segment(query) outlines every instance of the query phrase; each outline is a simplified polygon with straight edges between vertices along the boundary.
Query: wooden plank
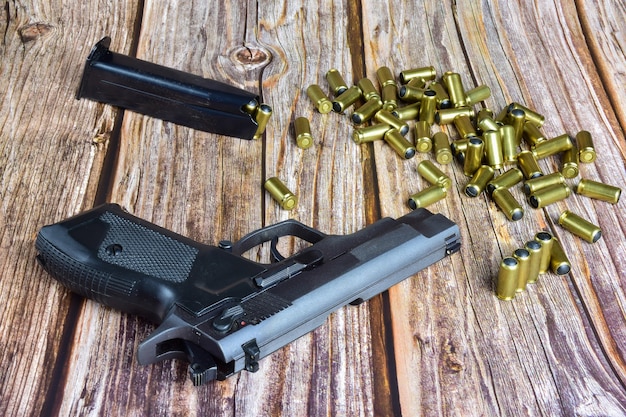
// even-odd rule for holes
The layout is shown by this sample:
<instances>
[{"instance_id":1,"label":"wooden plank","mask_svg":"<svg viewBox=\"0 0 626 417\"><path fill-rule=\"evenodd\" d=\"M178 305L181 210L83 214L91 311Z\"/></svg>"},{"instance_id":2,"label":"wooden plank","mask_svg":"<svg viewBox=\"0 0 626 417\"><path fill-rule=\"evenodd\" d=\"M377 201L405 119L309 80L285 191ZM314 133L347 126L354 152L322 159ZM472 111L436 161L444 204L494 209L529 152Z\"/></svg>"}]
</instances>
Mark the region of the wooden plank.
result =
<instances>
[{"instance_id":1,"label":"wooden plank","mask_svg":"<svg viewBox=\"0 0 626 417\"><path fill-rule=\"evenodd\" d=\"M121 40L128 40L136 13L136 4L130 1L102 16L104 5L96 1L68 13L68 6L59 1L34 1L20 2L6 1L0 12L0 179L0 310L3 318L0 327L0 401L5 415L39 415L48 400L54 399L57 380L62 369L54 365L63 359L63 337L69 330L66 326L72 303L68 292L51 280L35 262L34 238L39 227L68 216L93 203L108 145L107 140L113 129L116 111L84 100L78 101L74 99L85 60L93 43L105 34L111 33Z\"/></svg>"},{"instance_id":2,"label":"wooden plank","mask_svg":"<svg viewBox=\"0 0 626 417\"><path fill-rule=\"evenodd\" d=\"M453 265L441 264L390 291L401 405L404 414L507 415L521 412L532 414L620 412L624 399L621 345L623 315L616 314L623 302L623 284L616 278L625 274L618 260L605 259L602 253L616 253L624 243L622 225L620 209L586 201L579 197L543 211L528 211L522 223L509 224L487 199L469 199L461 193L466 180L455 167L443 167L457 181L449 198L432 206L460 223L465 244ZM366 43L373 46L366 62L369 73L379 66L392 63L395 70L434 64L440 74L448 69L461 73L466 88L485 83L492 88L493 96L486 104L497 111L512 100L524 102L549 116L544 131L551 137L566 131L573 134L584 126L596 128L597 146L605 149L602 164L580 167L586 177L604 169L615 171L623 162L616 137L621 137L610 111L605 115L598 110L611 107L601 92L573 87L576 80L582 78L600 82L592 68L580 64L589 53L571 40L583 38L572 5L532 4L520 6L507 3L439 3L435 6L424 5L377 8L364 16ZM566 280L547 276L512 303L499 302L492 293L499 260L545 227L554 232L565 245L572 258L575 267L570 277L576 289ZM384 214L401 212L404 198L420 187L412 165L398 160L382 145L375 152ZM559 212L566 207L590 214L614 235L593 246L586 245L554 225ZM624 170L617 169L617 182L623 184ZM410 32L413 43L397 42ZM576 329L598 329L600 336ZM404 16L421 16L418 24ZM568 67L567 77L558 69ZM552 163L544 168L554 170L557 166ZM583 293L581 309L580 287Z\"/></svg>"}]
</instances>

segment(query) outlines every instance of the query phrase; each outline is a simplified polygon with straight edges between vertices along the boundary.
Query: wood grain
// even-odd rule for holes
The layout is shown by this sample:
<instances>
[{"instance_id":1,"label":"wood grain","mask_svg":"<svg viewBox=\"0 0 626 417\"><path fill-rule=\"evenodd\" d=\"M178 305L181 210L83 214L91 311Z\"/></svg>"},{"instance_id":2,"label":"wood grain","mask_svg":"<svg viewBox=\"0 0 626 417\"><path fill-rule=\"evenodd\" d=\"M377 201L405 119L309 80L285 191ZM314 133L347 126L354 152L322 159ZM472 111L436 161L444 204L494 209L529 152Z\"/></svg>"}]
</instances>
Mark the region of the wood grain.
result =
<instances>
[{"instance_id":1,"label":"wood grain","mask_svg":"<svg viewBox=\"0 0 626 417\"><path fill-rule=\"evenodd\" d=\"M576 195L543 210L527 209L523 220L511 224L487 197L469 198L462 191L467 179L456 164L441 167L455 182L449 196L429 209L445 214L460 225L464 247L456 254L362 305L338 310L318 329L262 360L259 373L244 373L200 387L192 387L185 364L176 360L142 367L136 361L137 346L155 328L152 324L71 295L47 276L35 261L34 238L38 229L103 201L118 202L136 215L210 245L224 238L234 240L255 229L290 217L328 233L349 234L383 217L407 214L406 198L427 185L416 172L416 164L430 155L402 161L384 142L356 146L350 138L353 128L346 114L317 114L304 89L314 82L326 89L325 72L336 67L350 84L386 65L396 73L405 68L433 65L439 75L448 70L460 73L466 89L485 83L493 92L484 105L496 111L515 100L546 114L545 135L591 131L599 159L593 164L580 164L581 176L624 187L626 183L626 82L626 9L621 2L579 0L517 3L504 1L346 2L311 1L198 3L146 0L119 5L95 1L75 5L34 1L6 1L0 11L0 341L0 401L5 415L233 415L237 416L322 415L381 416L404 415L626 415L626 244L624 198L616 206ZM112 50L254 91L275 109L263 141L247 141L208 134L86 100L73 100L89 48L103 35L112 35ZM542 229L557 235L573 263L571 273L561 278L548 273L512 302L498 301L493 292L499 261ZM566 207L602 227L603 239L591 245L563 230L555 220ZM276 175L300 198L297 209L284 212L262 189L264 179ZM299 115L310 119L315 145L306 151L296 147L292 124ZM546 173L559 169L558 157L540 161ZM247 254L255 260L269 259L267 246ZM281 250L294 251L303 243L296 240L281 241ZM435 127L455 138L453 127Z\"/></svg>"}]
</instances>

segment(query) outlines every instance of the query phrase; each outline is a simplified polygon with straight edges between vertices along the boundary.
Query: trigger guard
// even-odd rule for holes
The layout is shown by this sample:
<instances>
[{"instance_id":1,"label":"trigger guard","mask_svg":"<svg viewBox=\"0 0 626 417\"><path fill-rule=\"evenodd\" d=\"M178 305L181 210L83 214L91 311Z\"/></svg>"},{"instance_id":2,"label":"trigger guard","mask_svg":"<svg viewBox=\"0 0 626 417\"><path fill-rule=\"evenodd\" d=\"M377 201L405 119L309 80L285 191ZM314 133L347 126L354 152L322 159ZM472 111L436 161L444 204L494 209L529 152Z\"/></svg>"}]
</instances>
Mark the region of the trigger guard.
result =
<instances>
[{"instance_id":1,"label":"trigger guard","mask_svg":"<svg viewBox=\"0 0 626 417\"><path fill-rule=\"evenodd\" d=\"M290 236L297 237L309 243L314 244L324 239L327 235L303 224L294 220L287 220L264 228L251 232L232 245L232 253L236 255L241 255L251 249L266 242L271 242L271 249L272 257L277 261L285 259L276 248L279 237Z\"/></svg>"}]
</instances>

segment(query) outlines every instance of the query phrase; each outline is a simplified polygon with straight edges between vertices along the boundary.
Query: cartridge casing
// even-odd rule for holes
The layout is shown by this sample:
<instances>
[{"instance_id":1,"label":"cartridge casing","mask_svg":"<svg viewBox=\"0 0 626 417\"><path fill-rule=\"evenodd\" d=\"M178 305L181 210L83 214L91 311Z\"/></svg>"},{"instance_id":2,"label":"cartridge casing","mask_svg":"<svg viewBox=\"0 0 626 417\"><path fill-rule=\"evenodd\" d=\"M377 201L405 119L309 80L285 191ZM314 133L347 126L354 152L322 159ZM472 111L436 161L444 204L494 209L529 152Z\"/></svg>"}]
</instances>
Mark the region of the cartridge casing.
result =
<instances>
[{"instance_id":1,"label":"cartridge casing","mask_svg":"<svg viewBox=\"0 0 626 417\"><path fill-rule=\"evenodd\" d=\"M529 151L523 151L519 153L517 158L518 166L524 175L526 179L536 178L537 177L543 175L543 174L534 155Z\"/></svg>"},{"instance_id":2,"label":"cartridge casing","mask_svg":"<svg viewBox=\"0 0 626 417\"><path fill-rule=\"evenodd\" d=\"M535 240L541 244L541 256L539 266L539 273L542 274L548 271L550 267L550 260L552 248L554 243L554 239L551 233L544 231L535 234Z\"/></svg>"},{"instance_id":3,"label":"cartridge casing","mask_svg":"<svg viewBox=\"0 0 626 417\"><path fill-rule=\"evenodd\" d=\"M330 89L334 96L339 96L348 89L348 86L340 72L335 68L329 70L326 74L326 79L330 88Z\"/></svg>"},{"instance_id":4,"label":"cartridge casing","mask_svg":"<svg viewBox=\"0 0 626 417\"><path fill-rule=\"evenodd\" d=\"M401 157L405 159L409 159L415 156L416 150L414 146L396 129L392 128L385 133L383 137L386 143L390 145Z\"/></svg>"},{"instance_id":5,"label":"cartridge casing","mask_svg":"<svg viewBox=\"0 0 626 417\"><path fill-rule=\"evenodd\" d=\"M398 93L396 84L388 84L382 87L382 94L383 108L391 112L395 110L398 106Z\"/></svg>"},{"instance_id":6,"label":"cartridge casing","mask_svg":"<svg viewBox=\"0 0 626 417\"><path fill-rule=\"evenodd\" d=\"M524 211L521 205L513 196L508 188L504 188L496 188L492 193L492 197L494 201L498 207L505 215L510 221L517 221L523 218Z\"/></svg>"},{"instance_id":7,"label":"cartridge casing","mask_svg":"<svg viewBox=\"0 0 626 417\"><path fill-rule=\"evenodd\" d=\"M446 189L437 185L433 185L419 192L410 196L408 202L409 207L414 210L418 208L426 207L439 201L446 197L447 193Z\"/></svg>"},{"instance_id":8,"label":"cartridge casing","mask_svg":"<svg viewBox=\"0 0 626 417\"><path fill-rule=\"evenodd\" d=\"M455 117L453 122L461 138L467 138L471 136L477 136L477 132L473 125L469 116L465 114Z\"/></svg>"},{"instance_id":9,"label":"cartridge casing","mask_svg":"<svg viewBox=\"0 0 626 417\"><path fill-rule=\"evenodd\" d=\"M374 118L378 122L390 125L399 131L401 135L405 135L409 132L409 127L407 123L399 119L387 110L382 109L375 113Z\"/></svg>"},{"instance_id":10,"label":"cartridge casing","mask_svg":"<svg viewBox=\"0 0 626 417\"><path fill-rule=\"evenodd\" d=\"M437 107L440 109L447 109L452 107L452 103L446 90L444 86L440 83L435 81L430 84L428 88L436 92L437 100Z\"/></svg>"},{"instance_id":11,"label":"cartridge casing","mask_svg":"<svg viewBox=\"0 0 626 417\"><path fill-rule=\"evenodd\" d=\"M473 176L475 172L482 164L483 151L484 147L484 143L481 139L476 137L473 137L469 139L465 156L463 167L464 174L469 177Z\"/></svg>"},{"instance_id":12,"label":"cartridge casing","mask_svg":"<svg viewBox=\"0 0 626 417\"><path fill-rule=\"evenodd\" d=\"M449 71L444 73L442 77L443 82L446 88L453 106L454 107L463 107L467 106L467 100L461 78L460 74L453 72Z\"/></svg>"},{"instance_id":13,"label":"cartridge casing","mask_svg":"<svg viewBox=\"0 0 626 417\"><path fill-rule=\"evenodd\" d=\"M487 131L483 133L484 150L486 158L487 165L488 165L495 169L502 169L504 161L503 154L503 149L502 145L501 138L499 131Z\"/></svg>"},{"instance_id":14,"label":"cartridge casing","mask_svg":"<svg viewBox=\"0 0 626 417\"><path fill-rule=\"evenodd\" d=\"M418 87L414 87L409 85L405 85L400 87L398 95L401 100L405 102L410 103L416 102L422 100L423 96L426 91L434 91L432 90L428 90L425 88Z\"/></svg>"},{"instance_id":15,"label":"cartridge casing","mask_svg":"<svg viewBox=\"0 0 626 417\"><path fill-rule=\"evenodd\" d=\"M414 120L418 118L420 106L421 104L418 100L418 102L413 103L400 107L399 107L394 110L394 114L401 120L405 121L410 120Z\"/></svg>"},{"instance_id":16,"label":"cartridge casing","mask_svg":"<svg viewBox=\"0 0 626 417\"><path fill-rule=\"evenodd\" d=\"M512 109L507 116L507 124L513 126L515 133L515 142L518 147L521 143L521 141L523 132L524 124L526 120L524 111L519 109Z\"/></svg>"},{"instance_id":17,"label":"cartridge casing","mask_svg":"<svg viewBox=\"0 0 626 417\"><path fill-rule=\"evenodd\" d=\"M444 125L448 124L453 123L456 117L463 115L467 115L470 119L474 119L475 114L474 108L469 107L443 108L440 107L440 109L436 111L434 120L436 124Z\"/></svg>"},{"instance_id":18,"label":"cartridge casing","mask_svg":"<svg viewBox=\"0 0 626 417\"><path fill-rule=\"evenodd\" d=\"M565 275L569 273L571 269L571 264L559 240L555 238L553 240L553 245L551 249L550 268L555 274L560 275Z\"/></svg>"},{"instance_id":19,"label":"cartridge casing","mask_svg":"<svg viewBox=\"0 0 626 417\"><path fill-rule=\"evenodd\" d=\"M517 259L509 256L504 258L501 262L497 279L496 294L499 299L504 300L513 300L517 291L519 271L519 263Z\"/></svg>"},{"instance_id":20,"label":"cartridge casing","mask_svg":"<svg viewBox=\"0 0 626 417\"><path fill-rule=\"evenodd\" d=\"M564 176L559 172L555 172L550 174L530 179L525 181L522 187L523 192L527 195L530 195L535 193L541 189L557 184L562 185L567 185Z\"/></svg>"},{"instance_id":21,"label":"cartridge casing","mask_svg":"<svg viewBox=\"0 0 626 417\"><path fill-rule=\"evenodd\" d=\"M302 149L307 149L313 145L313 139L311 133L309 120L305 117L299 117L295 119L294 124L296 139L297 146Z\"/></svg>"},{"instance_id":22,"label":"cartridge casing","mask_svg":"<svg viewBox=\"0 0 626 417\"><path fill-rule=\"evenodd\" d=\"M264 184L264 188L269 192L273 199L277 201L282 208L286 210L291 210L296 207L298 200L296 196L276 177L270 177Z\"/></svg>"},{"instance_id":23,"label":"cartridge casing","mask_svg":"<svg viewBox=\"0 0 626 417\"><path fill-rule=\"evenodd\" d=\"M448 164L452 162L453 157L447 134L443 131L439 131L434 134L432 138L435 157L438 163L443 164Z\"/></svg>"},{"instance_id":24,"label":"cartridge casing","mask_svg":"<svg viewBox=\"0 0 626 417\"><path fill-rule=\"evenodd\" d=\"M578 148L579 154L579 162L585 163L589 163L594 162L596 158L596 154L591 134L590 132L583 130L578 132L576 136L576 144Z\"/></svg>"},{"instance_id":25,"label":"cartridge casing","mask_svg":"<svg viewBox=\"0 0 626 417\"><path fill-rule=\"evenodd\" d=\"M346 90L332 101L333 111L338 113L342 113L349 107L358 101L361 97L361 91L358 86L352 86Z\"/></svg>"},{"instance_id":26,"label":"cartridge casing","mask_svg":"<svg viewBox=\"0 0 626 417\"><path fill-rule=\"evenodd\" d=\"M357 85L361 91L363 98L367 101L375 98L382 102L382 99L378 91L371 80L368 78L363 78L358 81Z\"/></svg>"},{"instance_id":27,"label":"cartridge casing","mask_svg":"<svg viewBox=\"0 0 626 417\"><path fill-rule=\"evenodd\" d=\"M491 89L486 85L481 85L465 92L466 101L466 105L471 106L479 102L483 101L487 99L491 96Z\"/></svg>"},{"instance_id":28,"label":"cartridge casing","mask_svg":"<svg viewBox=\"0 0 626 417\"><path fill-rule=\"evenodd\" d=\"M523 128L523 137L529 146L533 148L542 142L547 140L547 139L540 130L533 122L525 121Z\"/></svg>"},{"instance_id":29,"label":"cartridge casing","mask_svg":"<svg viewBox=\"0 0 626 417\"><path fill-rule=\"evenodd\" d=\"M328 97L323 91L320 86L316 84L313 84L308 87L306 91L309 98L320 113L325 114L329 113L333 109L333 105L331 101Z\"/></svg>"},{"instance_id":30,"label":"cartridge casing","mask_svg":"<svg viewBox=\"0 0 626 417\"><path fill-rule=\"evenodd\" d=\"M514 102L509 105L508 109L509 113L515 109L523 110L526 120L531 122L540 128L545 123L545 117L539 113L517 102Z\"/></svg>"},{"instance_id":31,"label":"cartridge casing","mask_svg":"<svg viewBox=\"0 0 626 417\"><path fill-rule=\"evenodd\" d=\"M354 124L359 125L366 122L372 118L376 112L382 109L383 104L381 100L377 98L371 98L364 104L354 111L351 117Z\"/></svg>"},{"instance_id":32,"label":"cartridge casing","mask_svg":"<svg viewBox=\"0 0 626 417\"><path fill-rule=\"evenodd\" d=\"M537 160L542 159L568 150L572 148L573 144L568 134L564 134L554 138L537 143L535 147L532 152Z\"/></svg>"},{"instance_id":33,"label":"cartridge casing","mask_svg":"<svg viewBox=\"0 0 626 417\"><path fill-rule=\"evenodd\" d=\"M436 76L436 72L434 66L428 66L426 67L414 68L401 71L399 77L401 83L405 84L414 79L420 79L426 81L433 80Z\"/></svg>"},{"instance_id":34,"label":"cartridge casing","mask_svg":"<svg viewBox=\"0 0 626 417\"><path fill-rule=\"evenodd\" d=\"M449 189L451 188L452 182L450 178L437 167L429 160L422 160L417 166L417 170L420 175L428 182L432 185L437 185L444 188Z\"/></svg>"},{"instance_id":35,"label":"cartridge casing","mask_svg":"<svg viewBox=\"0 0 626 417\"><path fill-rule=\"evenodd\" d=\"M483 108L477 113L476 118L477 119L476 123L479 129L481 129L483 132L491 130L499 130L500 126L493 118L493 113L490 109Z\"/></svg>"},{"instance_id":36,"label":"cartridge casing","mask_svg":"<svg viewBox=\"0 0 626 417\"><path fill-rule=\"evenodd\" d=\"M521 171L517 168L513 167L502 174L496 177L487 184L486 191L490 194L498 188L510 188L516 185L522 181L523 175Z\"/></svg>"},{"instance_id":37,"label":"cartridge casing","mask_svg":"<svg viewBox=\"0 0 626 417\"><path fill-rule=\"evenodd\" d=\"M253 137L254 140L260 139L265 131L268 122L272 113L272 109L269 105L265 104L260 104L257 109L254 115L255 120L257 124L257 128Z\"/></svg>"},{"instance_id":38,"label":"cartridge casing","mask_svg":"<svg viewBox=\"0 0 626 417\"><path fill-rule=\"evenodd\" d=\"M370 126L365 127L357 128L353 130L352 138L355 143L359 144L368 142L372 142L378 140L382 140L386 132L392 128L392 125L381 123Z\"/></svg>"},{"instance_id":39,"label":"cartridge casing","mask_svg":"<svg viewBox=\"0 0 626 417\"><path fill-rule=\"evenodd\" d=\"M436 104L436 92L432 90L426 90L423 95L421 102L418 119L421 121L426 121L432 125L435 119Z\"/></svg>"},{"instance_id":40,"label":"cartridge casing","mask_svg":"<svg viewBox=\"0 0 626 417\"><path fill-rule=\"evenodd\" d=\"M526 281L528 285L537 281L542 257L542 247L541 243L536 240L533 240L526 242L524 249L525 248L530 254L530 258L528 264L528 276Z\"/></svg>"},{"instance_id":41,"label":"cartridge casing","mask_svg":"<svg viewBox=\"0 0 626 417\"><path fill-rule=\"evenodd\" d=\"M604 201L614 204L618 203L621 193L621 189L618 187L603 183L587 179L581 179L576 188L576 193L587 197Z\"/></svg>"},{"instance_id":42,"label":"cartridge casing","mask_svg":"<svg viewBox=\"0 0 626 417\"><path fill-rule=\"evenodd\" d=\"M562 227L579 237L580 237L590 243L594 243L601 238L602 234L600 228L587 220L568 210L566 210L559 216L558 222Z\"/></svg>"},{"instance_id":43,"label":"cartridge casing","mask_svg":"<svg viewBox=\"0 0 626 417\"><path fill-rule=\"evenodd\" d=\"M529 273L530 263L530 253L527 249L523 248L519 248L514 251L513 256L518 262L519 264L518 278L516 292L521 292L525 290Z\"/></svg>"},{"instance_id":44,"label":"cartridge casing","mask_svg":"<svg viewBox=\"0 0 626 417\"><path fill-rule=\"evenodd\" d=\"M570 196L571 192L570 188L565 184L556 184L537 190L535 193L530 195L528 199L529 204L534 208L537 209L545 207L549 205L565 199Z\"/></svg>"},{"instance_id":45,"label":"cartridge casing","mask_svg":"<svg viewBox=\"0 0 626 417\"><path fill-rule=\"evenodd\" d=\"M515 130L513 126L509 125L502 125L499 129L502 146L503 159L504 163L509 164L513 164L517 162L517 157L518 145L516 141L515 134Z\"/></svg>"},{"instance_id":46,"label":"cartridge casing","mask_svg":"<svg viewBox=\"0 0 626 417\"><path fill-rule=\"evenodd\" d=\"M471 179L465 188L465 194L470 197L475 197L479 195L485 188L488 182L493 178L494 174L494 169L487 165L482 165L476 170Z\"/></svg>"},{"instance_id":47,"label":"cartridge casing","mask_svg":"<svg viewBox=\"0 0 626 417\"><path fill-rule=\"evenodd\" d=\"M423 153L430 152L432 148L432 140L430 136L430 132L431 126L427 121L419 121L419 120L415 122L415 146L418 152Z\"/></svg>"},{"instance_id":48,"label":"cartridge casing","mask_svg":"<svg viewBox=\"0 0 626 417\"><path fill-rule=\"evenodd\" d=\"M393 84L392 85L396 86L396 82L392 71L386 66L382 66L377 69L376 72L377 79L381 88L387 85Z\"/></svg>"},{"instance_id":49,"label":"cartridge casing","mask_svg":"<svg viewBox=\"0 0 626 417\"><path fill-rule=\"evenodd\" d=\"M577 177L579 175L578 160L578 150L575 144L572 148L564 152L562 157L562 161L561 172L564 177L570 179Z\"/></svg>"}]
</instances>

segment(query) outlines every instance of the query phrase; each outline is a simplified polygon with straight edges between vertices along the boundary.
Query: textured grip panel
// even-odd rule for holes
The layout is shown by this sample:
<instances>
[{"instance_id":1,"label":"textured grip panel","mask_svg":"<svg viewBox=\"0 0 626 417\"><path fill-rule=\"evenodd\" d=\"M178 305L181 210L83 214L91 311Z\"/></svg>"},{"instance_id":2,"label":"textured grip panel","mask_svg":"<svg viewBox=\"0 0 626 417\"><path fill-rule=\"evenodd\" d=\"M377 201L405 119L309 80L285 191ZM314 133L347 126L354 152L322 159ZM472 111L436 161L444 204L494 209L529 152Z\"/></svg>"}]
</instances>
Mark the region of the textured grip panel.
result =
<instances>
[{"instance_id":1,"label":"textured grip panel","mask_svg":"<svg viewBox=\"0 0 626 417\"><path fill-rule=\"evenodd\" d=\"M48 272L57 280L72 291L86 297L107 305L107 299L111 297L130 296L137 281L133 280L121 279L110 274L99 271L82 264L76 261L59 250L53 245L39 235L36 242L36 246L39 252L39 258Z\"/></svg>"},{"instance_id":2,"label":"textured grip panel","mask_svg":"<svg viewBox=\"0 0 626 417\"><path fill-rule=\"evenodd\" d=\"M184 282L188 276L198 253L197 249L122 217L118 216L111 212L105 212L99 219L111 226L98 251L98 258L105 262L109 263L156 278L177 283Z\"/></svg>"}]
</instances>

